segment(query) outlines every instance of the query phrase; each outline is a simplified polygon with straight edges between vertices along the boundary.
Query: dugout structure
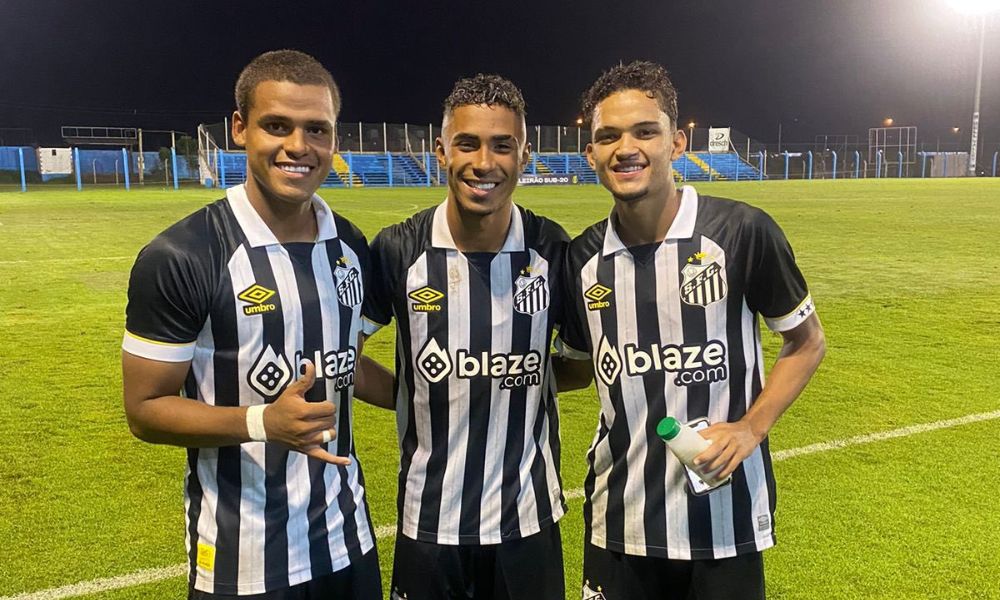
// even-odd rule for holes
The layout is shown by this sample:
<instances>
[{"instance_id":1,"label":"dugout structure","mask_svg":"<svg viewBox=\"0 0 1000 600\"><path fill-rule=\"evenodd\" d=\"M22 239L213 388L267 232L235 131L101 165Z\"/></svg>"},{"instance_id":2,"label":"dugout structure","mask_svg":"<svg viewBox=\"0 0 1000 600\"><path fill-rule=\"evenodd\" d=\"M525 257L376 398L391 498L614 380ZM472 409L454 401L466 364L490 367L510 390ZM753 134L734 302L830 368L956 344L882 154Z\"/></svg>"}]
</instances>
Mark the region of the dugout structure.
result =
<instances>
[{"instance_id":1,"label":"dugout structure","mask_svg":"<svg viewBox=\"0 0 1000 600\"><path fill-rule=\"evenodd\" d=\"M917 152L917 128L913 126L869 128L868 159L868 169L873 170L874 177L899 176L905 177L911 175L919 158Z\"/></svg>"}]
</instances>

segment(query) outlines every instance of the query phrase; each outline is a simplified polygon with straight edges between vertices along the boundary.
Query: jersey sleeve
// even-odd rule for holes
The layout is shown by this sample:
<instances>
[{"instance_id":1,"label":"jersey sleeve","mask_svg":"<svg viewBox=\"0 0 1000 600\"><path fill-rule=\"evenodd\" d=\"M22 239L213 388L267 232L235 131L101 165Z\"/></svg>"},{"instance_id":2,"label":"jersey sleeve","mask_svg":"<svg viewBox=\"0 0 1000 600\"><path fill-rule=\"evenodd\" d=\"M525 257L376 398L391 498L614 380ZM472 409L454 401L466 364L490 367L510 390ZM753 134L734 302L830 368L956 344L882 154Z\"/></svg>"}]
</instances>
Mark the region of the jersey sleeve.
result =
<instances>
[{"instance_id":1,"label":"jersey sleeve","mask_svg":"<svg viewBox=\"0 0 1000 600\"><path fill-rule=\"evenodd\" d=\"M214 287L211 283L211 270L204 260L211 252L185 251L166 235L162 234L140 252L130 274L126 315L126 329L122 346L123 350L136 356L167 362L184 362L192 359L196 340L208 317Z\"/></svg>"},{"instance_id":2,"label":"jersey sleeve","mask_svg":"<svg viewBox=\"0 0 1000 600\"><path fill-rule=\"evenodd\" d=\"M372 335L391 322L392 315L391 290L387 265L389 258L387 254L389 250L385 230L376 235L371 244L369 251L369 285L366 291L363 307L363 331L366 336Z\"/></svg>"},{"instance_id":3,"label":"jersey sleeve","mask_svg":"<svg viewBox=\"0 0 1000 600\"><path fill-rule=\"evenodd\" d=\"M804 278L796 263L792 249L783 232L771 217L760 211L753 221L753 229L747 299L749 308L762 315L768 328L777 332L787 331L801 324L815 309Z\"/></svg>"},{"instance_id":4,"label":"jersey sleeve","mask_svg":"<svg viewBox=\"0 0 1000 600\"><path fill-rule=\"evenodd\" d=\"M572 243L568 247L561 270L560 287L563 298L561 326L554 345L558 355L567 358L577 360L586 360L590 358L592 350L585 320L586 316L583 307L583 296L579 292L578 275L580 267L572 260Z\"/></svg>"},{"instance_id":5,"label":"jersey sleeve","mask_svg":"<svg viewBox=\"0 0 1000 600\"><path fill-rule=\"evenodd\" d=\"M566 265L565 258L567 254L570 238L562 226L548 219L543 219L539 237L540 247L544 248L546 258L549 262L550 285L555 291L553 303L553 323L557 329L561 329L565 314L564 307L569 298L565 293L563 281L563 275Z\"/></svg>"}]
</instances>

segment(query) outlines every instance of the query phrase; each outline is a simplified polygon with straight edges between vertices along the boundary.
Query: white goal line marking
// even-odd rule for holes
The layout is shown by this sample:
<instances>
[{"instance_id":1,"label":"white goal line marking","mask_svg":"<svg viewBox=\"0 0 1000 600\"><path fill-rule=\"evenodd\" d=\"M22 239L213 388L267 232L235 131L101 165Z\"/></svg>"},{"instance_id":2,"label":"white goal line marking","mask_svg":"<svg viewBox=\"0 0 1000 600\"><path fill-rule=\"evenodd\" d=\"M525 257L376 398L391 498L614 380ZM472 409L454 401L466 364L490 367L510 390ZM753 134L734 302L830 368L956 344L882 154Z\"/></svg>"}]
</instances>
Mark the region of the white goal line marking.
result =
<instances>
[{"instance_id":1,"label":"white goal line marking","mask_svg":"<svg viewBox=\"0 0 1000 600\"><path fill-rule=\"evenodd\" d=\"M59 258L20 260L4 260L0 261L0 265L12 265L42 263L66 263L75 262L98 261L109 261L134 260L136 256L109 256L107 257L81 257Z\"/></svg>"},{"instance_id":2,"label":"white goal line marking","mask_svg":"<svg viewBox=\"0 0 1000 600\"><path fill-rule=\"evenodd\" d=\"M0 600L54 600L79 596L147 584L171 578L185 576L188 568L186 563L166 567L147 569L120 576L96 579L75 584L12 596L0 597ZM808 445L802 447L772 452L772 461L780 461L801 456L892 439L979 422L1000 419L1000 410L982 413L972 414L961 417L905 427L893 430ZM396 531L395 525L376 526L375 533L378 538L392 538ZM585 492L582 488L565 491L565 499L572 500L582 498Z\"/></svg>"}]
</instances>

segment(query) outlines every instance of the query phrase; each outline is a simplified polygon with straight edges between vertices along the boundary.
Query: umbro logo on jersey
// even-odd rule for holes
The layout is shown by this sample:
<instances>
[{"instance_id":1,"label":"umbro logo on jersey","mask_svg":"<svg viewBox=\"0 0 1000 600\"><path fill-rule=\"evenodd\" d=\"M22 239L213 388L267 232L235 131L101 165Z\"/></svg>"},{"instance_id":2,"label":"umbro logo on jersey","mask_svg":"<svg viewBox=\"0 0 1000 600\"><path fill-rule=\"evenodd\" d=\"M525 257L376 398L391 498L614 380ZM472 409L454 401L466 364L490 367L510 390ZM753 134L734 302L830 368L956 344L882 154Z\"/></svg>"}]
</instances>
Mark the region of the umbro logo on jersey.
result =
<instances>
[{"instance_id":1,"label":"umbro logo on jersey","mask_svg":"<svg viewBox=\"0 0 1000 600\"><path fill-rule=\"evenodd\" d=\"M683 278L680 290L681 298L686 304L705 307L724 298L727 292L727 283L725 277L725 270L711 257L702 252L698 252L687 259L688 264L684 266L681 272Z\"/></svg>"},{"instance_id":2,"label":"umbro logo on jersey","mask_svg":"<svg viewBox=\"0 0 1000 600\"><path fill-rule=\"evenodd\" d=\"M254 363L247 375L247 380L250 387L264 397L269 398L277 396L291 380L293 374L292 369L287 360L282 353L276 353L269 344L264 349Z\"/></svg>"},{"instance_id":3,"label":"umbro logo on jersey","mask_svg":"<svg viewBox=\"0 0 1000 600\"><path fill-rule=\"evenodd\" d=\"M543 276L530 277L526 276L519 276L515 282L514 303L514 309L523 314L533 315L547 308L549 304L549 289L546 281Z\"/></svg>"},{"instance_id":4,"label":"umbro logo on jersey","mask_svg":"<svg viewBox=\"0 0 1000 600\"><path fill-rule=\"evenodd\" d=\"M363 290L360 271L355 267L346 267L337 266L333 269L336 281L336 292L340 303L345 306L353 308L359 305L363 299Z\"/></svg>"},{"instance_id":5,"label":"umbro logo on jersey","mask_svg":"<svg viewBox=\"0 0 1000 600\"><path fill-rule=\"evenodd\" d=\"M410 292L408 295L415 303L411 305L412 310L418 312L434 312L441 311L442 307L437 303L446 296L442 293L429 286L425 286L421 288Z\"/></svg>"},{"instance_id":6,"label":"umbro logo on jersey","mask_svg":"<svg viewBox=\"0 0 1000 600\"><path fill-rule=\"evenodd\" d=\"M655 372L666 372L674 375L673 383L678 386L688 386L712 383L727 379L728 373L726 362L726 347L720 340L680 345L651 343L648 348L641 348L635 344L626 344L621 352L610 342L606 336L602 336L595 364L597 374L606 385L610 386L614 384L622 373L632 377L636 377Z\"/></svg>"},{"instance_id":7,"label":"umbro logo on jersey","mask_svg":"<svg viewBox=\"0 0 1000 600\"><path fill-rule=\"evenodd\" d=\"M610 306L610 301L604 299L612 293L612 289L598 283L596 283L584 292L584 297L588 300L587 307L590 310L598 310L606 308Z\"/></svg>"},{"instance_id":8,"label":"umbro logo on jersey","mask_svg":"<svg viewBox=\"0 0 1000 600\"><path fill-rule=\"evenodd\" d=\"M247 303L243 308L244 314L249 316L259 314L276 310L276 304L266 302L274 296L276 292L258 284L255 283L241 292L240 292L237 298Z\"/></svg>"}]
</instances>

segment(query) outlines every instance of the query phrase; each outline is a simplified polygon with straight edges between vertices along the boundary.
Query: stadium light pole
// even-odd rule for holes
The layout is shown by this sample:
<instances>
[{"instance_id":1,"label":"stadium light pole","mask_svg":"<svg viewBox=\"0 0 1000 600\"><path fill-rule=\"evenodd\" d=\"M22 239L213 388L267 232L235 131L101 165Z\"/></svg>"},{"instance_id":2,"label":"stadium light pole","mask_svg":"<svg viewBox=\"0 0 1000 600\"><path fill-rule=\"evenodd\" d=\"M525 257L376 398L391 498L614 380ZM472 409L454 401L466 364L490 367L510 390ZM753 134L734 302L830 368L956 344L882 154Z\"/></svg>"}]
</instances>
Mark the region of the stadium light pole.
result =
<instances>
[{"instance_id":1,"label":"stadium light pole","mask_svg":"<svg viewBox=\"0 0 1000 600\"><path fill-rule=\"evenodd\" d=\"M692 152L693 142L693 130L696 124L693 120L688 123L689 134L688 139L688 153Z\"/></svg>"},{"instance_id":2,"label":"stadium light pole","mask_svg":"<svg viewBox=\"0 0 1000 600\"><path fill-rule=\"evenodd\" d=\"M970 150L968 165L968 176L975 176L978 144L981 87L982 83L983 63L985 40L986 21L988 14L1000 11L1000 0L948 0L948 4L955 10L962 14L972 17L978 17L979 23L979 45L977 75L975 86L974 101L972 120Z\"/></svg>"}]
</instances>

